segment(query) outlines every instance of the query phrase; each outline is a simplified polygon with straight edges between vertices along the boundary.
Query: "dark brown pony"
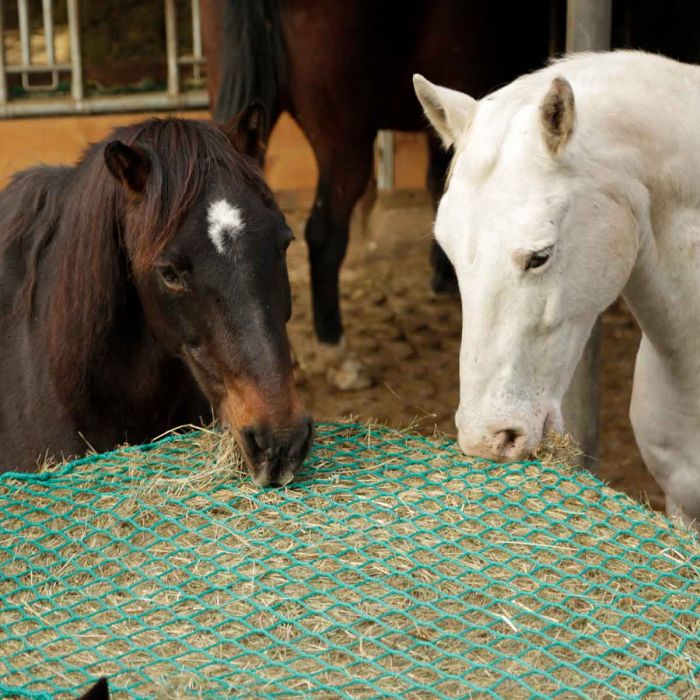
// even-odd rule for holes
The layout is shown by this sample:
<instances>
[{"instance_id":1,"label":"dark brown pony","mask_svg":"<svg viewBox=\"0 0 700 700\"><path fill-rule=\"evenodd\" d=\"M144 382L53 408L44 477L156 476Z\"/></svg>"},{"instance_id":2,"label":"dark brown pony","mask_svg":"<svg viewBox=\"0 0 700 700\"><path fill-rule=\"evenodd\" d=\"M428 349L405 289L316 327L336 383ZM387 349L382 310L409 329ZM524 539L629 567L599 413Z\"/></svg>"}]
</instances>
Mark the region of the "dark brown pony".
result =
<instances>
[{"instance_id":1,"label":"dark brown pony","mask_svg":"<svg viewBox=\"0 0 700 700\"><path fill-rule=\"evenodd\" d=\"M319 341L334 347L342 338L338 278L348 241L348 222L354 205L365 189L371 171L374 138L379 129L417 130L426 124L412 90L412 73L420 72L436 82L477 96L511 80L523 72L541 66L548 56L550 19L561 0L507 3L483 0L202 0L204 38L210 77L209 89L215 116L220 122L230 118L254 97L263 100L271 116L270 129L282 110L288 111L301 126L314 151L320 172L315 202L306 230L310 260L315 328ZM435 202L440 198L448 157L431 137L429 183ZM434 248L435 290L447 290L456 283L443 251Z\"/></svg>"},{"instance_id":2,"label":"dark brown pony","mask_svg":"<svg viewBox=\"0 0 700 700\"><path fill-rule=\"evenodd\" d=\"M263 108L254 105L223 129L205 122L155 119L117 130L109 140L90 147L76 167L37 167L18 174L0 197L0 330L4 344L0 360L0 470L32 470L41 458L77 456L91 447L101 451L126 441L143 442L177 426L211 420L212 410L235 430L253 476L259 484L287 482L304 458L311 443L312 421L304 414L295 392L286 328L291 302L284 252L292 236L253 158L259 153Z\"/></svg>"}]
</instances>

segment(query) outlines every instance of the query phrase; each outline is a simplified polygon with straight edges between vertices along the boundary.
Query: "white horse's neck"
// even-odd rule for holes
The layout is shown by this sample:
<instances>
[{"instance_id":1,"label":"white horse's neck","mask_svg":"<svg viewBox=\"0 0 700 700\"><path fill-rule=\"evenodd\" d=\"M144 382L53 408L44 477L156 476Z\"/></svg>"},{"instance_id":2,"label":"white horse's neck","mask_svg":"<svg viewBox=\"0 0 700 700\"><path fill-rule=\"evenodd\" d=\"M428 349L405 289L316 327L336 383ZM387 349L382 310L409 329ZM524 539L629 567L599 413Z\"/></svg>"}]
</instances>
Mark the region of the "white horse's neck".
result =
<instances>
[{"instance_id":1,"label":"white horse's neck","mask_svg":"<svg viewBox=\"0 0 700 700\"><path fill-rule=\"evenodd\" d=\"M680 373L687 382L700 389L700 275L700 67L681 64L653 55L623 52L606 56L588 56L562 65L564 76L571 76L581 109L582 143L592 144L588 152L592 171L607 169L628 194L632 211L639 223L640 237L637 261L623 295L652 346L672 372Z\"/></svg>"},{"instance_id":2,"label":"white horse's neck","mask_svg":"<svg viewBox=\"0 0 700 700\"><path fill-rule=\"evenodd\" d=\"M668 514L681 515L700 531L700 326L700 67L677 63L661 57L636 52L583 57L562 66L566 78L569 70L580 109L579 155L592 178L609 179L638 224L637 255L632 271L622 293L644 333L636 361L630 415L643 460L667 495ZM617 240L606 241L610 248L610 264L615 264Z\"/></svg>"}]
</instances>

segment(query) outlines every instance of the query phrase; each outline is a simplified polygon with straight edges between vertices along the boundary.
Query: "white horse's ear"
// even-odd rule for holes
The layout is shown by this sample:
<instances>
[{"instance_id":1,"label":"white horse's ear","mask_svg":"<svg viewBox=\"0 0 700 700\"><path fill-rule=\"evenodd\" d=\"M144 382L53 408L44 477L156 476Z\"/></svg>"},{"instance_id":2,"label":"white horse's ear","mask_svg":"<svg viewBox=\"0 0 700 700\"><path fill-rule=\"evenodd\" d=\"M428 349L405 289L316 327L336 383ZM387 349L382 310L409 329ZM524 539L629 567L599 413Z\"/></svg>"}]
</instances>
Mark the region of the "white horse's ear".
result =
<instances>
[{"instance_id":1,"label":"white horse's ear","mask_svg":"<svg viewBox=\"0 0 700 700\"><path fill-rule=\"evenodd\" d=\"M477 104L476 100L463 93L433 84L421 75L414 73L413 82L416 95L421 104L426 115L442 140L446 148L453 146L463 132L469 125L473 117Z\"/></svg>"},{"instance_id":2,"label":"white horse's ear","mask_svg":"<svg viewBox=\"0 0 700 700\"><path fill-rule=\"evenodd\" d=\"M561 77L557 77L552 82L549 89L540 106L540 123L542 135L547 148L552 155L558 155L563 149L569 140L574 130L575 124L575 103L573 90L569 82Z\"/></svg>"}]
</instances>

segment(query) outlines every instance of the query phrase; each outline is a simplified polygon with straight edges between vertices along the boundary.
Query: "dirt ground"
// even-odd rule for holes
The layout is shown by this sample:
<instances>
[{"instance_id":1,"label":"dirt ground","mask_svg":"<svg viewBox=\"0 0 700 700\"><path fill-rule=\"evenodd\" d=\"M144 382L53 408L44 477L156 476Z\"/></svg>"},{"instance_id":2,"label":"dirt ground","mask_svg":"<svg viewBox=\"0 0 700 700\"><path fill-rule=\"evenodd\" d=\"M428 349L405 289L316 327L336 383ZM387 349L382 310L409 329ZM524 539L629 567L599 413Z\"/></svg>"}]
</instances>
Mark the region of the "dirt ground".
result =
<instances>
[{"instance_id":1,"label":"dirt ground","mask_svg":"<svg viewBox=\"0 0 700 700\"><path fill-rule=\"evenodd\" d=\"M426 192L402 192L383 196L375 205L365 232L356 217L348 255L342 273L342 296L346 334L352 348L372 370L376 384L366 391L342 392L331 388L322 376L315 374L307 263L303 232L307 208L291 201L281 202L298 240L290 247L289 260L295 306L289 332L299 365L299 388L307 407L318 420L354 415L364 419L372 417L398 427L414 425L417 430L429 433L437 429L454 435L453 417L458 401L458 356L461 328L459 299L435 296L430 290L429 248L432 212ZM627 412L639 331L620 301L603 318L601 440L600 476L609 484L659 509L664 507L661 492L645 468L635 444Z\"/></svg>"}]
</instances>

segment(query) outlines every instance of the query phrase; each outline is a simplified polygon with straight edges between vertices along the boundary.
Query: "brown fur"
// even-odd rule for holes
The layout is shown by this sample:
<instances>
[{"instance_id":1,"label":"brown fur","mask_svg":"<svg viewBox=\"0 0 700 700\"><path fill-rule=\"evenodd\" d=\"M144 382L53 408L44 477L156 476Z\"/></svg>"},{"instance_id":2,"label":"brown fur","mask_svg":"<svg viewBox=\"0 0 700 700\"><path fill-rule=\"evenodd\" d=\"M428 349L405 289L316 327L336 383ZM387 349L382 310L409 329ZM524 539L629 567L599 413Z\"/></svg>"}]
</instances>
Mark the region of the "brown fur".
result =
<instances>
[{"instance_id":1,"label":"brown fur","mask_svg":"<svg viewBox=\"0 0 700 700\"><path fill-rule=\"evenodd\" d=\"M224 119L240 108L233 95L264 98L272 78L277 82L276 95L268 102L272 125L281 110L287 110L298 122L312 146L320 170L316 198L306 230L310 261L314 318L317 337L324 343L339 344L343 331L340 313L339 272L348 242L350 213L365 189L372 170L373 142L378 129L418 130L427 124L412 89L412 73L421 73L433 82L464 91L477 98L523 73L541 66L548 56L550 0L514 3L476 0L204 0L201 8L206 26L218 25L225 33L204 35L208 64L216 69L209 86L214 112ZM251 23L263 6L268 10L265 24L257 30L270 47L282 45L282 56L270 58L269 50L244 54ZM433 138L428 181L436 202L441 197L448 158ZM456 281L444 253L435 247L433 260L436 272L433 284L437 291L456 291ZM232 26L224 21L222 10L227 3L231 17L244 15L246 6L252 9L247 20ZM226 42L241 42L241 51L231 53L222 71ZM270 40L279 27L279 41ZM227 80L227 70L238 79Z\"/></svg>"}]
</instances>

